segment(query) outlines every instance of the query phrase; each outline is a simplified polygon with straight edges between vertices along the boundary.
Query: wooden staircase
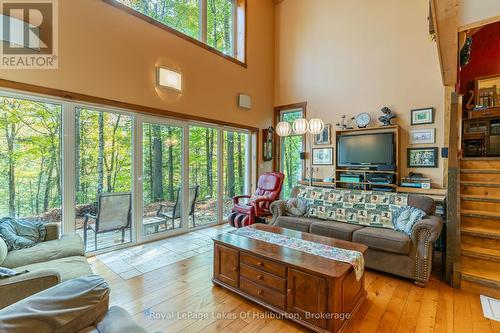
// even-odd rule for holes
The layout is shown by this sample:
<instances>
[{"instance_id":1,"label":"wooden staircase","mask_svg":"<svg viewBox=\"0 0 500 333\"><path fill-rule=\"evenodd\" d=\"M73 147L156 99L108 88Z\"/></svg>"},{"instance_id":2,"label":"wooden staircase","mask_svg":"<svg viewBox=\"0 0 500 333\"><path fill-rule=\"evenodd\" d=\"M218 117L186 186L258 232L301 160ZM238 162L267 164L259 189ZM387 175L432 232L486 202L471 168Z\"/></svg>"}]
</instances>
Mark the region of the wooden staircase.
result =
<instances>
[{"instance_id":1,"label":"wooden staircase","mask_svg":"<svg viewBox=\"0 0 500 333\"><path fill-rule=\"evenodd\" d=\"M461 163L460 180L460 195L461 255L460 260L461 288L469 291L500 298L500 159L463 159Z\"/></svg>"}]
</instances>

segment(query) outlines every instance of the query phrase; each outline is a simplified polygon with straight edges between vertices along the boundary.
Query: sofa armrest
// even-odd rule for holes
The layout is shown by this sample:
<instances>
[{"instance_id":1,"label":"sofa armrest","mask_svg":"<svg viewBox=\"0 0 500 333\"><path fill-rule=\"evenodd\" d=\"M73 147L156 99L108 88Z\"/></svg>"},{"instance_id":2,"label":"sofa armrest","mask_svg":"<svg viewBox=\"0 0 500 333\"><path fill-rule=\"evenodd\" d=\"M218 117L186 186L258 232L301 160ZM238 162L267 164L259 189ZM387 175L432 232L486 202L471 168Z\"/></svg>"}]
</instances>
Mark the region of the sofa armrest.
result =
<instances>
[{"instance_id":1,"label":"sofa armrest","mask_svg":"<svg viewBox=\"0 0 500 333\"><path fill-rule=\"evenodd\" d=\"M271 223L273 226L276 222L276 221L279 216L285 215L286 211L286 200L279 200L272 202L270 206L270 210L272 214L272 219Z\"/></svg>"},{"instance_id":2,"label":"sofa armrest","mask_svg":"<svg viewBox=\"0 0 500 333\"><path fill-rule=\"evenodd\" d=\"M430 215L419 221L415 224L412 230L411 239L410 255L414 261L415 265L414 270L414 280L417 285L422 286L426 286L432 267L433 245L440 235L443 225L443 221L441 217Z\"/></svg>"},{"instance_id":3,"label":"sofa armrest","mask_svg":"<svg viewBox=\"0 0 500 333\"><path fill-rule=\"evenodd\" d=\"M43 241L48 241L55 240L59 239L59 224L57 223L52 222L50 223L46 223L45 225L47 234L46 232L45 240Z\"/></svg>"},{"instance_id":4,"label":"sofa armrest","mask_svg":"<svg viewBox=\"0 0 500 333\"><path fill-rule=\"evenodd\" d=\"M33 272L31 272L7 278L0 279L0 309L1 309L16 302L60 283L61 279L59 272L54 269L46 269Z\"/></svg>"}]
</instances>

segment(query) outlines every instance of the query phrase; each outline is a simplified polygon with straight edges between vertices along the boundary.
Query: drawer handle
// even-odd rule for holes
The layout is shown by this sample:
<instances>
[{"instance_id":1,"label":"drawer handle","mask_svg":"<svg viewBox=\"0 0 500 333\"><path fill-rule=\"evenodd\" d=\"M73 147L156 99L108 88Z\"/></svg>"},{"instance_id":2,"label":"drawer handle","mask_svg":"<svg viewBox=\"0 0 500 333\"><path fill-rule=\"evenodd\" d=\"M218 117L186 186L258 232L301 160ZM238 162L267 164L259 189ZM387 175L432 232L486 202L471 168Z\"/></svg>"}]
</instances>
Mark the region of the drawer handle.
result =
<instances>
[{"instance_id":1,"label":"drawer handle","mask_svg":"<svg viewBox=\"0 0 500 333\"><path fill-rule=\"evenodd\" d=\"M258 276L257 274L257 279L259 280L263 280L263 276L259 274Z\"/></svg>"},{"instance_id":2,"label":"drawer handle","mask_svg":"<svg viewBox=\"0 0 500 333\"><path fill-rule=\"evenodd\" d=\"M258 262L258 266L264 266L264 263L260 261Z\"/></svg>"},{"instance_id":3,"label":"drawer handle","mask_svg":"<svg viewBox=\"0 0 500 333\"><path fill-rule=\"evenodd\" d=\"M290 296L292 293L292 289L287 289L287 292Z\"/></svg>"},{"instance_id":4,"label":"drawer handle","mask_svg":"<svg viewBox=\"0 0 500 333\"><path fill-rule=\"evenodd\" d=\"M238 267L236 265L234 268L233 266L233 271L236 272L238 271Z\"/></svg>"},{"instance_id":5,"label":"drawer handle","mask_svg":"<svg viewBox=\"0 0 500 333\"><path fill-rule=\"evenodd\" d=\"M263 290L259 289L258 291L258 295L263 295L264 291L263 293Z\"/></svg>"}]
</instances>

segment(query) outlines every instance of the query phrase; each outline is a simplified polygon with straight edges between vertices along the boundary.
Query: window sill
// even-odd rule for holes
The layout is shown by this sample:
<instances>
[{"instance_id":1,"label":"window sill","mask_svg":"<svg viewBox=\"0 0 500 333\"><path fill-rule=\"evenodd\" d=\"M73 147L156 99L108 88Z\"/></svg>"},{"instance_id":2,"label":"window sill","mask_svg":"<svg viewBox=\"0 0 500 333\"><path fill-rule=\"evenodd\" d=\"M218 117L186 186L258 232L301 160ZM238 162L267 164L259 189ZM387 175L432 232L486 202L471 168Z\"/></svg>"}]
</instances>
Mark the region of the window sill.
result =
<instances>
[{"instance_id":1,"label":"window sill","mask_svg":"<svg viewBox=\"0 0 500 333\"><path fill-rule=\"evenodd\" d=\"M223 58L243 67L247 69L247 63L240 60L224 53L211 46L204 43L183 33L160 22L129 7L114 0L102 0L102 1L119 9L127 13L145 21L159 28L167 31L171 33L208 51Z\"/></svg>"}]
</instances>

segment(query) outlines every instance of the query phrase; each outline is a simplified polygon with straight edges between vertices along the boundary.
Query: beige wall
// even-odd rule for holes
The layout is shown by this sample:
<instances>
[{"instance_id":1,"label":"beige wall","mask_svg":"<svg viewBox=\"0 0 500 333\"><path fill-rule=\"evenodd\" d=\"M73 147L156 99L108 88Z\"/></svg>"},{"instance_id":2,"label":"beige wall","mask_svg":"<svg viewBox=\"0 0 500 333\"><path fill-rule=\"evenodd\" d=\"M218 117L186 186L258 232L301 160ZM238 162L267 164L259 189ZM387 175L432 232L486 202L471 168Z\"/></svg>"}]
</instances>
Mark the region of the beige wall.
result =
<instances>
[{"instance_id":1,"label":"beige wall","mask_svg":"<svg viewBox=\"0 0 500 333\"><path fill-rule=\"evenodd\" d=\"M458 18L458 24L459 30L463 30L468 27L480 25L495 22L500 20L500 1L496 0L458 0L459 7Z\"/></svg>"},{"instance_id":2,"label":"beige wall","mask_svg":"<svg viewBox=\"0 0 500 333\"><path fill-rule=\"evenodd\" d=\"M388 106L398 115L396 121L402 128L402 173L406 175L410 171L421 172L433 178L434 186L441 186L443 182L443 159L438 160L440 168L407 170L406 165L406 151L410 126L410 109L432 107L436 109L435 124L414 126L414 128L437 127L436 144L427 146L443 146L443 128L444 90L442 86L436 44L428 37L428 0L405 1L397 0L381 0L377 1L361 0L286 0L275 6L276 26L275 105L280 105L306 101L308 118L320 117L327 123L337 123L343 113L352 116L362 112L369 112L372 117L371 126L378 126L378 117L383 106ZM316 175L325 177L334 175L332 167L322 167Z\"/></svg>"},{"instance_id":3,"label":"beige wall","mask_svg":"<svg viewBox=\"0 0 500 333\"><path fill-rule=\"evenodd\" d=\"M98 0L60 0L59 5L59 70L0 70L1 78L141 105L263 128L267 128L271 124L273 103L274 29L274 3L270 0L247 0L248 31L247 36L247 58L248 68L244 68L189 42ZM154 89L154 70L156 65L162 65L182 72L184 88L181 95L171 91ZM252 97L253 107L249 112L236 107L237 93L246 93Z\"/></svg>"}]
</instances>

